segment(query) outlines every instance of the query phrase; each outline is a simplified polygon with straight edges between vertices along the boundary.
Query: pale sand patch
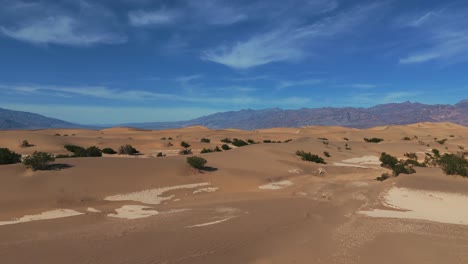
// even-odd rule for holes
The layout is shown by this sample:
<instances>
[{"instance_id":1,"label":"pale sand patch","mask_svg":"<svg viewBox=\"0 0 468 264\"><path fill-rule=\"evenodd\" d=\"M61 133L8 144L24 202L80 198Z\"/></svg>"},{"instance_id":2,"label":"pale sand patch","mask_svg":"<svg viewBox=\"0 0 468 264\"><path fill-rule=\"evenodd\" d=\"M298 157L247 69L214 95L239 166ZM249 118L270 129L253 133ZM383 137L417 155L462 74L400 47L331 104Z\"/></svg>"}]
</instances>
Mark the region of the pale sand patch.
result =
<instances>
[{"instance_id":1,"label":"pale sand patch","mask_svg":"<svg viewBox=\"0 0 468 264\"><path fill-rule=\"evenodd\" d=\"M187 228L200 227L209 226L207 225L212 225L220 223L227 221L233 217L229 217L227 218L211 222L199 224L194 225L190 226L185 227Z\"/></svg>"},{"instance_id":2,"label":"pale sand patch","mask_svg":"<svg viewBox=\"0 0 468 264\"><path fill-rule=\"evenodd\" d=\"M341 162L354 164L369 165L380 165L381 163L378 156L368 155L358 158L353 158L344 160Z\"/></svg>"},{"instance_id":3,"label":"pale sand patch","mask_svg":"<svg viewBox=\"0 0 468 264\"><path fill-rule=\"evenodd\" d=\"M107 197L103 200L112 201L135 201L147 204L159 204L164 201L173 199L174 195L166 196L161 196L163 193L174 190L181 189L192 189L200 187L205 186L211 185L211 183L205 182L203 183L199 183L182 185L166 187L147 190L130 193L126 194L121 194Z\"/></svg>"},{"instance_id":4,"label":"pale sand patch","mask_svg":"<svg viewBox=\"0 0 468 264\"><path fill-rule=\"evenodd\" d=\"M287 171L289 172L288 173L294 174L298 174L302 173L302 170L298 169L291 169Z\"/></svg>"},{"instance_id":5,"label":"pale sand patch","mask_svg":"<svg viewBox=\"0 0 468 264\"><path fill-rule=\"evenodd\" d=\"M55 210L54 210L43 212L39 214L33 215L26 215L20 218L8 221L0 221L0 226L5 225L22 223L34 221L45 220L61 218L80 215L84 214L70 209L57 209Z\"/></svg>"},{"instance_id":6,"label":"pale sand patch","mask_svg":"<svg viewBox=\"0 0 468 264\"><path fill-rule=\"evenodd\" d=\"M205 192L209 192L208 193L217 191L220 188L216 187L207 187L205 188L201 188L193 191L193 195L194 194Z\"/></svg>"},{"instance_id":7,"label":"pale sand patch","mask_svg":"<svg viewBox=\"0 0 468 264\"><path fill-rule=\"evenodd\" d=\"M89 212L97 213L101 212L101 211L91 207L88 207L87 210Z\"/></svg>"},{"instance_id":8,"label":"pale sand patch","mask_svg":"<svg viewBox=\"0 0 468 264\"><path fill-rule=\"evenodd\" d=\"M151 207L138 205L125 205L120 208L116 209L115 208L116 214L109 214L106 216L112 217L130 219L134 219L143 218L159 214L159 212L155 210L154 209L153 211ZM146 209L150 209L152 210L144 210Z\"/></svg>"},{"instance_id":9,"label":"pale sand patch","mask_svg":"<svg viewBox=\"0 0 468 264\"><path fill-rule=\"evenodd\" d=\"M468 196L460 194L434 191L416 190L405 188L398 188L394 187L384 195L384 202L386 206L393 208L408 211L397 211L376 209L369 211L360 211L359 213L372 217L398 218L402 218L426 220L443 223L468 225Z\"/></svg>"},{"instance_id":10,"label":"pale sand patch","mask_svg":"<svg viewBox=\"0 0 468 264\"><path fill-rule=\"evenodd\" d=\"M369 168L369 167L361 165L353 164L344 163L338 162L334 162L333 164L334 166L347 167L365 168Z\"/></svg>"},{"instance_id":11,"label":"pale sand patch","mask_svg":"<svg viewBox=\"0 0 468 264\"><path fill-rule=\"evenodd\" d=\"M270 190L277 190L282 189L289 186L293 185L293 183L292 182L288 180L283 180L285 181L273 182L268 184L262 185L258 187L259 189Z\"/></svg>"}]
</instances>

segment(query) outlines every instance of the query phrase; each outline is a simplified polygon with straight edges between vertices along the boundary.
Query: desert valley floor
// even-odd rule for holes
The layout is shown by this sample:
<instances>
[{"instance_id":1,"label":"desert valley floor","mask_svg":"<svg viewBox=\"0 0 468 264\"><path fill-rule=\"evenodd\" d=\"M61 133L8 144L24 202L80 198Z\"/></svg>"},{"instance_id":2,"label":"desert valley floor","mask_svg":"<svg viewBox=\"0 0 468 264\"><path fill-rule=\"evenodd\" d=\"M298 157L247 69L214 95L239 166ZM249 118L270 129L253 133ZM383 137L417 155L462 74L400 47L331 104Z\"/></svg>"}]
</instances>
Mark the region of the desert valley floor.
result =
<instances>
[{"instance_id":1,"label":"desert valley floor","mask_svg":"<svg viewBox=\"0 0 468 264\"><path fill-rule=\"evenodd\" d=\"M338 127L279 128L249 131L237 130L212 130L202 127L155 131L120 128L97 130L69 130L0 131L0 145L26 156L36 150L59 154L70 154L63 146L67 144L117 149L121 145L130 144L142 153L136 156L114 155L92 158L67 158L55 160L56 170L32 171L19 164L0 166L0 263L134 263L249 263L253 264L286 263L415 263L468 263L468 178L445 175L440 168L416 168L417 173L390 178L382 182L374 179L388 170L380 166L379 157L383 151L402 159L405 152L415 152L421 161L431 149L454 153L468 146L468 128L448 123L420 123L415 125L378 127L364 130ZM201 149L221 146L223 138L251 139L257 142L268 140L286 142L254 144L220 152L199 154ZM210 169L199 172L187 166L185 155L177 155L182 141L190 143L193 154L207 159ZM324 157L327 164L320 164L304 161L294 154L299 149ZM367 143L362 138L382 137L383 143ZM22 140L27 140L35 146L25 148L19 147ZM211 143L201 143L200 138L209 138ZM448 139L444 144L437 143L435 139ZM166 157L155 157L161 151ZM330 156L325 158L324 151L329 152Z\"/></svg>"}]
</instances>

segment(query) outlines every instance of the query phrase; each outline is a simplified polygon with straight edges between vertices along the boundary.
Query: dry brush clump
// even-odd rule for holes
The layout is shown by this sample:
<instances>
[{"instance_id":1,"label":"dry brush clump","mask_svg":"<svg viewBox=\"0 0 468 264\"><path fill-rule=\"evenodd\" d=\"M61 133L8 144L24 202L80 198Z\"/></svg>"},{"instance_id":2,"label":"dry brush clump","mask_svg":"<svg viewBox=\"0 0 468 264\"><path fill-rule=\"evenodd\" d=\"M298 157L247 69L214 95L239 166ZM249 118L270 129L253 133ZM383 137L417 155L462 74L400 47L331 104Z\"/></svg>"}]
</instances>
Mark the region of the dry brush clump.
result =
<instances>
[{"instance_id":1,"label":"dry brush clump","mask_svg":"<svg viewBox=\"0 0 468 264\"><path fill-rule=\"evenodd\" d=\"M55 161L55 157L51 154L50 153L42 152L35 151L34 153L24 158L22 162L27 168L31 168L33 170L43 170L48 169L49 164L54 161Z\"/></svg>"},{"instance_id":2,"label":"dry brush clump","mask_svg":"<svg viewBox=\"0 0 468 264\"><path fill-rule=\"evenodd\" d=\"M323 158L317 155L313 154L309 153L311 152L306 152L302 150L297 150L296 153L297 156L301 157L302 160L307 161L324 164L326 164L326 163Z\"/></svg>"},{"instance_id":3,"label":"dry brush clump","mask_svg":"<svg viewBox=\"0 0 468 264\"><path fill-rule=\"evenodd\" d=\"M207 160L203 158L197 156L193 156L191 157L187 157L186 161L191 167L199 170L203 170L204 169L207 162Z\"/></svg>"},{"instance_id":4,"label":"dry brush clump","mask_svg":"<svg viewBox=\"0 0 468 264\"><path fill-rule=\"evenodd\" d=\"M0 148L0 165L11 164L20 163L21 161L21 155L16 153L12 151L7 148Z\"/></svg>"}]
</instances>

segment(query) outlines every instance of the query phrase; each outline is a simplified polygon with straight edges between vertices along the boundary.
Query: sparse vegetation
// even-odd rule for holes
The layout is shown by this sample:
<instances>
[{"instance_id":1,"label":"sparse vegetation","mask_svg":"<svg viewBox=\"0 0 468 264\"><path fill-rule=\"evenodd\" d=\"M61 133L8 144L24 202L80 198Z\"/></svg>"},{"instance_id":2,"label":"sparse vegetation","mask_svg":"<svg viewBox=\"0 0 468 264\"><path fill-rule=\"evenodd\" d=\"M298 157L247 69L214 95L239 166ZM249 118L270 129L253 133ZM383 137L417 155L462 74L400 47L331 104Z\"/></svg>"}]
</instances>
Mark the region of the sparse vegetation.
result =
<instances>
[{"instance_id":1,"label":"sparse vegetation","mask_svg":"<svg viewBox=\"0 0 468 264\"><path fill-rule=\"evenodd\" d=\"M25 148L35 146L32 144L30 144L28 140L23 140L21 144L19 145L23 148Z\"/></svg>"},{"instance_id":2,"label":"sparse vegetation","mask_svg":"<svg viewBox=\"0 0 468 264\"><path fill-rule=\"evenodd\" d=\"M180 150L179 153L181 155L188 155L192 154L192 153L191 149L182 149L184 150Z\"/></svg>"},{"instance_id":3,"label":"sparse vegetation","mask_svg":"<svg viewBox=\"0 0 468 264\"><path fill-rule=\"evenodd\" d=\"M8 148L0 148L0 165L9 164L13 164L21 162L21 155L9 150Z\"/></svg>"},{"instance_id":4,"label":"sparse vegetation","mask_svg":"<svg viewBox=\"0 0 468 264\"><path fill-rule=\"evenodd\" d=\"M436 142L442 145L446 143L445 142L448 140L446 139L442 139L440 140L436 140Z\"/></svg>"},{"instance_id":5,"label":"sparse vegetation","mask_svg":"<svg viewBox=\"0 0 468 264\"><path fill-rule=\"evenodd\" d=\"M385 140L381 138L374 138L376 137L372 138L368 139L370 138L364 138L364 142L365 141L369 143L379 143Z\"/></svg>"},{"instance_id":6,"label":"sparse vegetation","mask_svg":"<svg viewBox=\"0 0 468 264\"><path fill-rule=\"evenodd\" d=\"M180 145L185 148L189 148L191 145L184 141L182 141Z\"/></svg>"},{"instance_id":7,"label":"sparse vegetation","mask_svg":"<svg viewBox=\"0 0 468 264\"><path fill-rule=\"evenodd\" d=\"M94 146L92 146L86 149L82 147L74 145L66 145L63 147L74 154L70 157L100 157L102 156L102 152L98 147Z\"/></svg>"},{"instance_id":8,"label":"sparse vegetation","mask_svg":"<svg viewBox=\"0 0 468 264\"><path fill-rule=\"evenodd\" d=\"M111 148L104 148L102 151L102 153L107 154L112 154L110 155L114 154L117 154L117 152Z\"/></svg>"},{"instance_id":9,"label":"sparse vegetation","mask_svg":"<svg viewBox=\"0 0 468 264\"><path fill-rule=\"evenodd\" d=\"M263 140L263 143L271 143L273 142L269 139L265 139L267 140Z\"/></svg>"},{"instance_id":10,"label":"sparse vegetation","mask_svg":"<svg viewBox=\"0 0 468 264\"><path fill-rule=\"evenodd\" d=\"M48 168L49 163L50 163L56 160L55 159L53 155L49 153L35 151L34 153L24 158L22 162L27 168L31 168L33 170L44 170Z\"/></svg>"},{"instance_id":11,"label":"sparse vegetation","mask_svg":"<svg viewBox=\"0 0 468 264\"><path fill-rule=\"evenodd\" d=\"M248 143L242 140L235 138L232 142L233 145L239 147L245 146L249 144Z\"/></svg>"},{"instance_id":12,"label":"sparse vegetation","mask_svg":"<svg viewBox=\"0 0 468 264\"><path fill-rule=\"evenodd\" d=\"M228 144L232 143L232 140L229 138L226 138L219 140L224 143L228 143Z\"/></svg>"},{"instance_id":13,"label":"sparse vegetation","mask_svg":"<svg viewBox=\"0 0 468 264\"><path fill-rule=\"evenodd\" d=\"M350 140L346 137L341 138L346 141L348 141Z\"/></svg>"},{"instance_id":14,"label":"sparse vegetation","mask_svg":"<svg viewBox=\"0 0 468 264\"><path fill-rule=\"evenodd\" d=\"M213 150L208 148L203 148L200 153L202 154L206 153L210 153L214 151Z\"/></svg>"},{"instance_id":15,"label":"sparse vegetation","mask_svg":"<svg viewBox=\"0 0 468 264\"><path fill-rule=\"evenodd\" d=\"M410 137L406 136L401 139L405 141L409 141L412 139Z\"/></svg>"},{"instance_id":16,"label":"sparse vegetation","mask_svg":"<svg viewBox=\"0 0 468 264\"><path fill-rule=\"evenodd\" d=\"M157 157L162 157L166 156L164 153L160 152L158 152L156 156Z\"/></svg>"},{"instance_id":17,"label":"sparse vegetation","mask_svg":"<svg viewBox=\"0 0 468 264\"><path fill-rule=\"evenodd\" d=\"M217 145L214 149L215 152L221 152L222 151Z\"/></svg>"},{"instance_id":18,"label":"sparse vegetation","mask_svg":"<svg viewBox=\"0 0 468 264\"><path fill-rule=\"evenodd\" d=\"M288 140L284 140L283 143L287 143L292 141L292 139L286 139Z\"/></svg>"},{"instance_id":19,"label":"sparse vegetation","mask_svg":"<svg viewBox=\"0 0 468 264\"><path fill-rule=\"evenodd\" d=\"M256 142L255 141L251 139L247 139L247 143L252 144L256 144Z\"/></svg>"},{"instance_id":20,"label":"sparse vegetation","mask_svg":"<svg viewBox=\"0 0 468 264\"><path fill-rule=\"evenodd\" d=\"M381 181L383 181L391 177L390 176L388 173L383 173L382 175L376 178L376 180Z\"/></svg>"},{"instance_id":21,"label":"sparse vegetation","mask_svg":"<svg viewBox=\"0 0 468 264\"><path fill-rule=\"evenodd\" d=\"M128 144L122 146L120 146L117 152L119 153L117 154L130 155L135 155L140 153L139 151L135 149L132 145Z\"/></svg>"},{"instance_id":22,"label":"sparse vegetation","mask_svg":"<svg viewBox=\"0 0 468 264\"><path fill-rule=\"evenodd\" d=\"M385 152L381 153L380 161L382 162L381 166L392 170L394 176L397 176L401 174L411 174L416 172L412 167L412 166L411 162L407 164L407 161L403 160L397 161L399 160L395 157L390 155Z\"/></svg>"},{"instance_id":23,"label":"sparse vegetation","mask_svg":"<svg viewBox=\"0 0 468 264\"><path fill-rule=\"evenodd\" d=\"M453 154L444 154L438 161L438 163L446 175L459 175L464 177L468 177L468 162L464 157Z\"/></svg>"},{"instance_id":24,"label":"sparse vegetation","mask_svg":"<svg viewBox=\"0 0 468 264\"><path fill-rule=\"evenodd\" d=\"M205 143L209 143L212 141L210 139L206 138L202 138L200 141L200 142Z\"/></svg>"},{"instance_id":25,"label":"sparse vegetation","mask_svg":"<svg viewBox=\"0 0 468 264\"><path fill-rule=\"evenodd\" d=\"M301 159L305 161L309 161L317 163L326 164L326 163L323 158L317 155L313 154L309 153L311 152L306 152L302 150L298 150L297 152L296 150L296 155L301 157Z\"/></svg>"},{"instance_id":26,"label":"sparse vegetation","mask_svg":"<svg viewBox=\"0 0 468 264\"><path fill-rule=\"evenodd\" d=\"M207 162L207 160L203 158L197 156L193 156L191 157L187 157L187 159L186 160L189 165L194 168L200 170L204 169Z\"/></svg>"},{"instance_id":27,"label":"sparse vegetation","mask_svg":"<svg viewBox=\"0 0 468 264\"><path fill-rule=\"evenodd\" d=\"M220 147L224 150L229 150L232 149L228 146L230 145L224 144Z\"/></svg>"},{"instance_id":28,"label":"sparse vegetation","mask_svg":"<svg viewBox=\"0 0 468 264\"><path fill-rule=\"evenodd\" d=\"M331 157L330 153L327 151L325 151L323 152L324 156L329 157Z\"/></svg>"}]
</instances>

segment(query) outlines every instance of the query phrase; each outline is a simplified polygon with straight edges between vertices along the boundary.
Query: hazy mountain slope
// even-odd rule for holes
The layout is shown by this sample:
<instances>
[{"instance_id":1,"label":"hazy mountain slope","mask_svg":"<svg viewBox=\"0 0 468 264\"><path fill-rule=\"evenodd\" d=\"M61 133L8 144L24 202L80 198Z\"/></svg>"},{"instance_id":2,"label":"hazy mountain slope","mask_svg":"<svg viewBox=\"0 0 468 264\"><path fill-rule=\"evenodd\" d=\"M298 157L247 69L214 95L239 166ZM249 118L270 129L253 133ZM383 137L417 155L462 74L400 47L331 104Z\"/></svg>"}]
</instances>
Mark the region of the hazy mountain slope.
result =
<instances>
[{"instance_id":1,"label":"hazy mountain slope","mask_svg":"<svg viewBox=\"0 0 468 264\"><path fill-rule=\"evenodd\" d=\"M29 129L52 128L73 128L86 127L80 125L71 123L57 119L47 117L37 114L26 112L16 111L0 108L0 129L4 130L13 129Z\"/></svg>"}]
</instances>

